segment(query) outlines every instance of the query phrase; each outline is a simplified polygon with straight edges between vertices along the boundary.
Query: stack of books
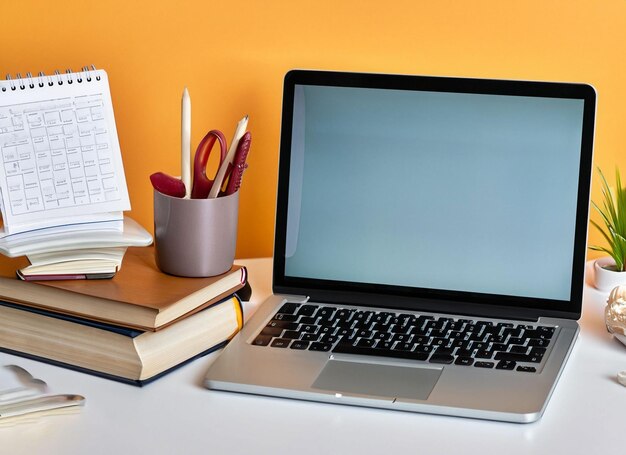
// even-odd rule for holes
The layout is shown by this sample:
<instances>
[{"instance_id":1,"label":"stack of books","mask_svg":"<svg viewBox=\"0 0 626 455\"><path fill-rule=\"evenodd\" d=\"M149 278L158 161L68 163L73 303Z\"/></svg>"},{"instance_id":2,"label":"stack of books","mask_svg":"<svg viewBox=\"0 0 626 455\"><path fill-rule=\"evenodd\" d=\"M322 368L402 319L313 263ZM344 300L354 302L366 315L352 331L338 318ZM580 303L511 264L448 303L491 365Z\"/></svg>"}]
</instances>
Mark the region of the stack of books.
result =
<instances>
[{"instance_id":1,"label":"stack of books","mask_svg":"<svg viewBox=\"0 0 626 455\"><path fill-rule=\"evenodd\" d=\"M0 350L6 352L137 385L144 385L177 367L223 346L241 329L243 322L241 299L235 292L242 292L247 282L246 268L237 265L221 276L205 278L184 278L165 275L156 268L153 247L141 248L130 247L126 253L123 267L112 280L22 281L15 277L15 270L25 266L26 258L0 258Z\"/></svg>"}]
</instances>

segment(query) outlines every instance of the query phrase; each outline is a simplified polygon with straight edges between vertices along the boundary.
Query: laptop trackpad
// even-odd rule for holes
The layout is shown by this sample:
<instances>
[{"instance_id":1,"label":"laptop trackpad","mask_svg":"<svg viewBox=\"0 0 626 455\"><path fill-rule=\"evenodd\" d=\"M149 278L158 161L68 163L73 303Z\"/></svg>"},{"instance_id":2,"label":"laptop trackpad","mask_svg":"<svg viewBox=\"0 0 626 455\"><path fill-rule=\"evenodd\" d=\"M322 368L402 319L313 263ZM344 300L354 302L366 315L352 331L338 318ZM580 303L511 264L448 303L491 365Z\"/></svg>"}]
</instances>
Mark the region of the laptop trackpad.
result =
<instances>
[{"instance_id":1,"label":"laptop trackpad","mask_svg":"<svg viewBox=\"0 0 626 455\"><path fill-rule=\"evenodd\" d=\"M329 360L324 368L313 384L313 388L328 390L349 394L348 393L396 398L404 398L420 400L426 400L434 387L443 369L437 368L429 368L375 364L347 361Z\"/></svg>"}]
</instances>

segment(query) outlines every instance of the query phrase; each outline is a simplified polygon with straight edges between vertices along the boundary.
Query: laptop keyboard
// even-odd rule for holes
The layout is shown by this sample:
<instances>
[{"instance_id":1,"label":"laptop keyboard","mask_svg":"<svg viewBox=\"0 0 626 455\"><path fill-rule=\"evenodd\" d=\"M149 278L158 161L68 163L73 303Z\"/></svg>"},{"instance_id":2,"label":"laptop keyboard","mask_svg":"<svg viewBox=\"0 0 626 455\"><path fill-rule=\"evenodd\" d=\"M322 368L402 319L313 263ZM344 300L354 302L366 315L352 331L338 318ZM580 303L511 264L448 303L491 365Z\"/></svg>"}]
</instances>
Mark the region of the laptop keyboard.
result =
<instances>
[{"instance_id":1,"label":"laptop keyboard","mask_svg":"<svg viewBox=\"0 0 626 455\"><path fill-rule=\"evenodd\" d=\"M415 360L438 364L450 364L534 373L546 354L556 327L549 326L488 321L465 318L441 317L420 314L362 310L312 304L287 303L282 306L251 344L258 346L267 346L275 348L377 356Z\"/></svg>"}]
</instances>

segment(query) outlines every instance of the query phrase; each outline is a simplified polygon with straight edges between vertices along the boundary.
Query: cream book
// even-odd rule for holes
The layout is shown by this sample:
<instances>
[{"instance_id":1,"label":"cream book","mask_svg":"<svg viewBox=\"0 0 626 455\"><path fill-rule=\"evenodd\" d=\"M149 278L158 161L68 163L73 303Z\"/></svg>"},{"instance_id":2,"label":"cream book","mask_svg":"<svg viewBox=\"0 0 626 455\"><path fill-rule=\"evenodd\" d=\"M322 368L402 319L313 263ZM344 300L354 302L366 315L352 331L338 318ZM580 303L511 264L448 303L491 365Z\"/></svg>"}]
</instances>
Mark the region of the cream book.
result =
<instances>
[{"instance_id":1,"label":"cream book","mask_svg":"<svg viewBox=\"0 0 626 455\"><path fill-rule=\"evenodd\" d=\"M127 247L113 247L111 248L100 248L76 250L29 255L28 259L31 265L17 270L18 277L24 280L53 280L76 279L98 279L111 278L118 272L122 265L122 261Z\"/></svg>"},{"instance_id":2,"label":"cream book","mask_svg":"<svg viewBox=\"0 0 626 455\"><path fill-rule=\"evenodd\" d=\"M136 385L143 385L187 362L221 347L240 330L243 324L241 301L234 295L213 305L158 332L140 331L59 314L21 305L0 302L0 350L13 354L27 357L64 367Z\"/></svg>"}]
</instances>

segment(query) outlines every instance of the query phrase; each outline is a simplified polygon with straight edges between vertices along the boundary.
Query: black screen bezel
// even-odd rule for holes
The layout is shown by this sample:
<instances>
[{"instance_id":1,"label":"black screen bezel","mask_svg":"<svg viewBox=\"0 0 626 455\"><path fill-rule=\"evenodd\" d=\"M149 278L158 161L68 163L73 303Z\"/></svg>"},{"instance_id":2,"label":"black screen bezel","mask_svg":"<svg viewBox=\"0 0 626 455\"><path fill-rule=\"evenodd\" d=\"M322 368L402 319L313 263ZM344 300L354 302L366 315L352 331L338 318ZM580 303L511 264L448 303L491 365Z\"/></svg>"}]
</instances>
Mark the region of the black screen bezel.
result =
<instances>
[{"instance_id":1,"label":"black screen bezel","mask_svg":"<svg viewBox=\"0 0 626 455\"><path fill-rule=\"evenodd\" d=\"M511 318L534 319L541 317L559 317L577 320L581 315L589 209L589 201L592 166L596 95L594 88L587 84L442 77L357 73L304 70L292 70L286 74L284 81L282 115L273 272L273 293L309 296L312 300L324 302L409 310ZM372 88L522 96L579 99L584 101L583 121L571 289L569 300L557 300L430 289L388 285L376 285L351 282L314 279L289 276L285 275L285 257L290 161L294 91L296 85Z\"/></svg>"}]
</instances>

